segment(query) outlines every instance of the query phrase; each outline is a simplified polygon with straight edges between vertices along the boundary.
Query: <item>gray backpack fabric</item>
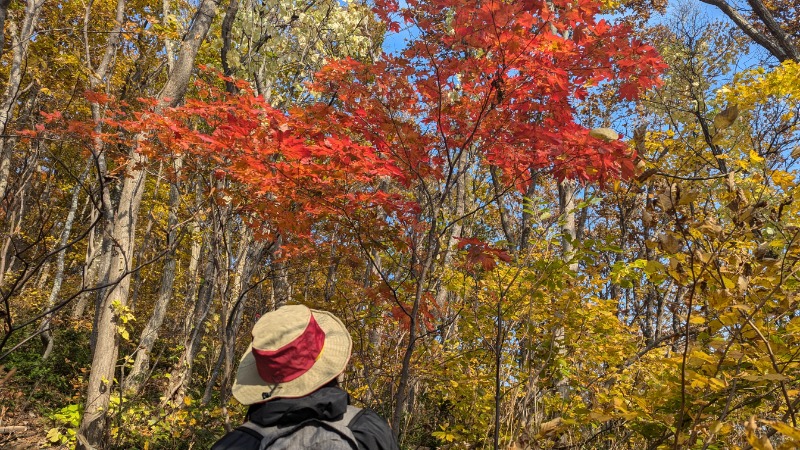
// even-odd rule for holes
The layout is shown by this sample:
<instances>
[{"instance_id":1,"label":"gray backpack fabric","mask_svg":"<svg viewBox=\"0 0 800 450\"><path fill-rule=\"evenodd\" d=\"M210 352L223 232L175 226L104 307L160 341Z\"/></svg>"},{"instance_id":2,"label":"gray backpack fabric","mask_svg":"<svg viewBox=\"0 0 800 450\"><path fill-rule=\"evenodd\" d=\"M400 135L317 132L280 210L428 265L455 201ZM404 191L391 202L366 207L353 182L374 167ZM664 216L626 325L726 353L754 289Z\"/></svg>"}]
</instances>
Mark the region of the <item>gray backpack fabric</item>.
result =
<instances>
[{"instance_id":1,"label":"gray backpack fabric","mask_svg":"<svg viewBox=\"0 0 800 450\"><path fill-rule=\"evenodd\" d=\"M348 426L362 409L348 405L346 412L339 421L327 421L312 419L294 425L284 426L275 426L263 427L249 421L241 425L260 434L262 438L259 450L292 450L305 449L328 450L358 450L357 441Z\"/></svg>"}]
</instances>

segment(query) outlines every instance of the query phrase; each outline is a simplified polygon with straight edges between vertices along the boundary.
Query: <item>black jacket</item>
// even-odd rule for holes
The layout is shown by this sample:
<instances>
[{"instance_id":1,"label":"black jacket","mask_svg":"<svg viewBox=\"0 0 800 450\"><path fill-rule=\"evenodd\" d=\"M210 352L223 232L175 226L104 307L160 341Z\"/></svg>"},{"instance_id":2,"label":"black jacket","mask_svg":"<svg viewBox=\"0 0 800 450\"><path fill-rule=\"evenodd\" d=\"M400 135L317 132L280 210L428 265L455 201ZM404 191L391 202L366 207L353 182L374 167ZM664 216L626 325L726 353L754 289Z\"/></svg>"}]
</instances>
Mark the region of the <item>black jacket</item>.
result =
<instances>
[{"instance_id":1,"label":"black jacket","mask_svg":"<svg viewBox=\"0 0 800 450\"><path fill-rule=\"evenodd\" d=\"M299 398L280 398L250 406L247 415L248 420L263 426L295 424L310 419L335 420L343 416L349 402L349 395L338 387L324 387L306 396ZM357 440L359 450L398 450L398 445L387 423L372 410L364 409L353 419L349 427ZM239 427L227 434L214 444L211 450L250 450L259 448L260 438L255 432L247 428Z\"/></svg>"}]
</instances>

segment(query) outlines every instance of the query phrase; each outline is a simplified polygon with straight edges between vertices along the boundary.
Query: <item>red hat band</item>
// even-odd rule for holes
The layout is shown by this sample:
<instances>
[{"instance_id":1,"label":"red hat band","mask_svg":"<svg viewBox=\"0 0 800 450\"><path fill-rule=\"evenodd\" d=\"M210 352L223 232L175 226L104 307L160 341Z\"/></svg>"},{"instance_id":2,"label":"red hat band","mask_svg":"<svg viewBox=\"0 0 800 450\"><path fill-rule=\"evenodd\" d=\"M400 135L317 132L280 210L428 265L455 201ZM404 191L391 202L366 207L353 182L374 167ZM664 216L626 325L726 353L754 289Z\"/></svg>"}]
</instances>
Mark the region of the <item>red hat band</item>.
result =
<instances>
[{"instance_id":1,"label":"red hat band","mask_svg":"<svg viewBox=\"0 0 800 450\"><path fill-rule=\"evenodd\" d=\"M324 345L325 335L312 314L305 330L295 339L277 350L263 350L253 347L252 350L259 375L264 381L275 384L288 382L297 378L307 372L314 364L319 356Z\"/></svg>"}]
</instances>

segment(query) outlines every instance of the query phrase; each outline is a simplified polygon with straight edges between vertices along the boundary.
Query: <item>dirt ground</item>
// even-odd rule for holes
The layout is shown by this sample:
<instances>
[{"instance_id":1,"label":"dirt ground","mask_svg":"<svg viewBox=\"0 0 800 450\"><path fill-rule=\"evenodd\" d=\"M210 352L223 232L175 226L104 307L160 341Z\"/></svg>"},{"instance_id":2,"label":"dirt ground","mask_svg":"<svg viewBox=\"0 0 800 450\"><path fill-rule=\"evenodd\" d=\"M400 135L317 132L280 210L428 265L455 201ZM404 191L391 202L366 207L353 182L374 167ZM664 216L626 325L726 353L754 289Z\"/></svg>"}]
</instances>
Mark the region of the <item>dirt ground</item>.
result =
<instances>
[{"instance_id":1,"label":"dirt ground","mask_svg":"<svg viewBox=\"0 0 800 450\"><path fill-rule=\"evenodd\" d=\"M22 392L13 382L14 370L8 371L0 364L0 449L10 450L36 449L48 446L45 440L46 431L49 427L48 422L36 413L30 401L25 398Z\"/></svg>"},{"instance_id":2,"label":"dirt ground","mask_svg":"<svg viewBox=\"0 0 800 450\"><path fill-rule=\"evenodd\" d=\"M0 430L6 427L15 426L23 426L27 428L23 431L17 431L9 433L0 433L0 448L4 450L16 450L37 449L41 448L45 444L43 428L46 425L33 418L29 418L29 420L14 420L17 418L7 416L0 423Z\"/></svg>"}]
</instances>

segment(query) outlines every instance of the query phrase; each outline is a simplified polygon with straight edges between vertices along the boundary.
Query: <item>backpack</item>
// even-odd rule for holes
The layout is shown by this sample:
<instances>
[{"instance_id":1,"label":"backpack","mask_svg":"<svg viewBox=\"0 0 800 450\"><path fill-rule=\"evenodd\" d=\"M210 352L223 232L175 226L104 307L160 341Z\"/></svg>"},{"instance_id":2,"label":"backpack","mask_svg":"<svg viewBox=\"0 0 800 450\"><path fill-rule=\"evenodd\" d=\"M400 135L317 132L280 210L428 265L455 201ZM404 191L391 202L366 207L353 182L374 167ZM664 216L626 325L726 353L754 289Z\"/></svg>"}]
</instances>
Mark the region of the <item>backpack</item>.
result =
<instances>
[{"instance_id":1,"label":"backpack","mask_svg":"<svg viewBox=\"0 0 800 450\"><path fill-rule=\"evenodd\" d=\"M306 449L329 450L358 450L357 442L352 432L348 427L361 409L348 405L347 409L342 418L336 421L328 421L316 419L309 419L298 424L264 427L249 421L241 426L253 430L263 437L258 450L289 450Z\"/></svg>"}]
</instances>

